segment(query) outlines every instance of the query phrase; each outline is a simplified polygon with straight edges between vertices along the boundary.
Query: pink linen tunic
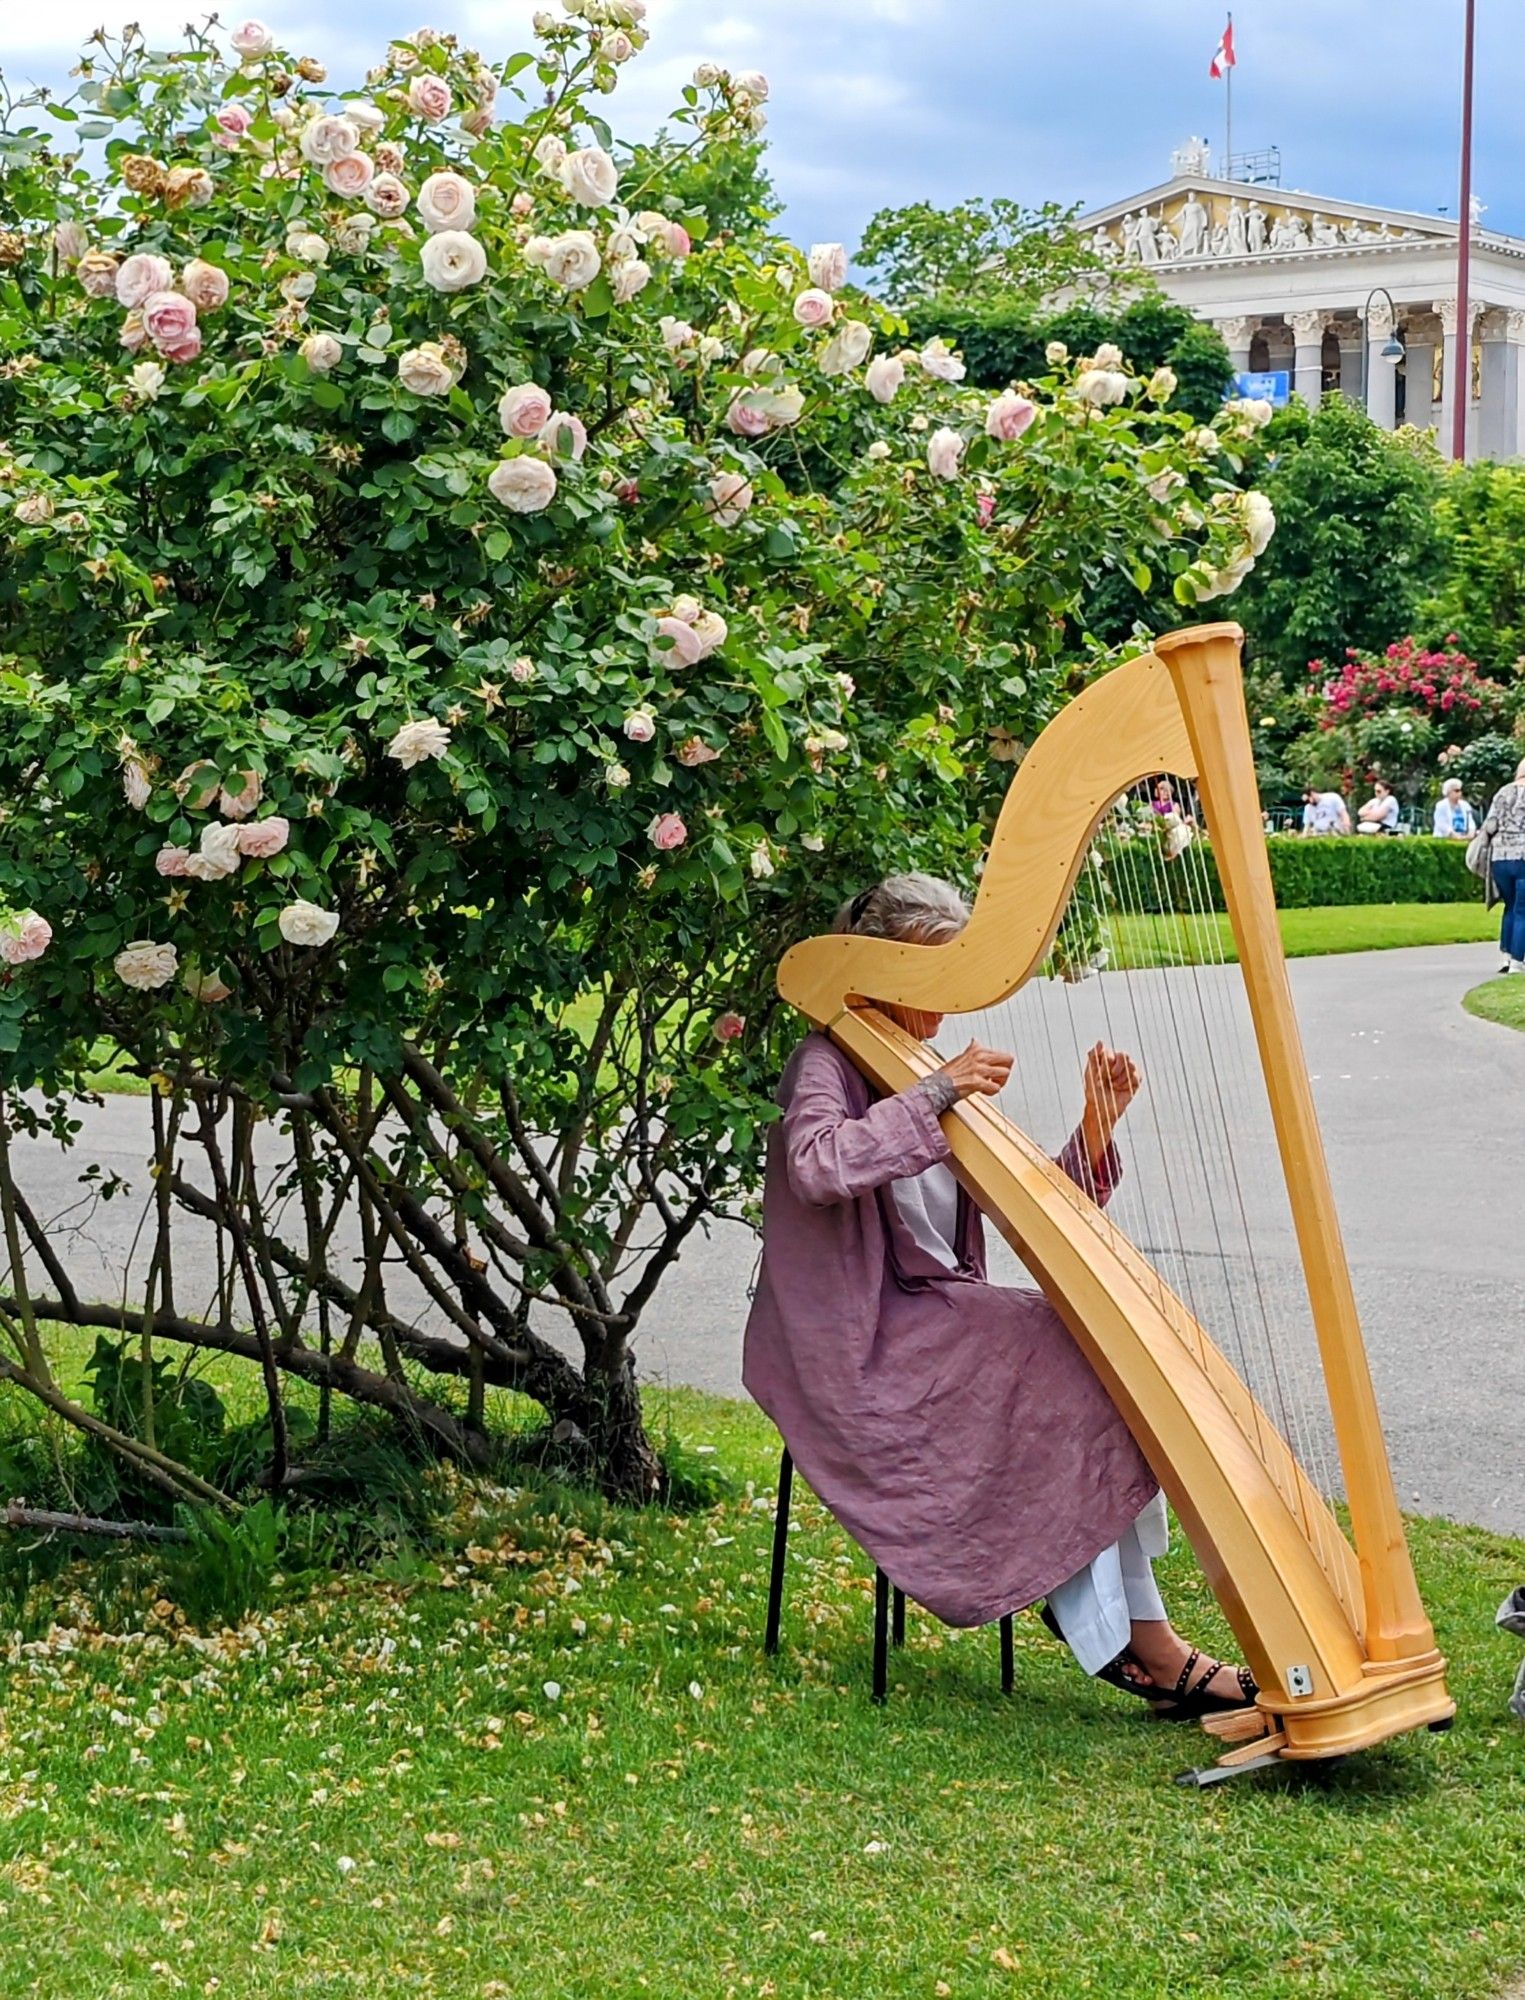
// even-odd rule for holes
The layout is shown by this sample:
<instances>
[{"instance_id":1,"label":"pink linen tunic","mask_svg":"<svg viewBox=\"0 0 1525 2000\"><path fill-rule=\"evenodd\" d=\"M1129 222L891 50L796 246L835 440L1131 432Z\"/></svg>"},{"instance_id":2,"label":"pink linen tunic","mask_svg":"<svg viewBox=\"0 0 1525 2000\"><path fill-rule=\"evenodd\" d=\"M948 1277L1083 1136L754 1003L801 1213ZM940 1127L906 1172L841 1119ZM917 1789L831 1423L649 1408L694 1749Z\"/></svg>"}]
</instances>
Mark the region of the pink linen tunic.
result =
<instances>
[{"instance_id":1,"label":"pink linen tunic","mask_svg":"<svg viewBox=\"0 0 1525 2000\"><path fill-rule=\"evenodd\" d=\"M916 1090L874 1101L868 1083L826 1036L813 1032L795 1049L778 1087L784 1115L769 1137L760 1277L744 1338L744 1385L777 1426L803 1476L840 1523L906 1594L952 1626L983 1624L1036 1601L1118 1540L1158 1489L1144 1459L1088 1361L1041 1293L987 1283L981 1219L961 1192L955 1274L917 1247L889 1195L889 1184L949 1158L951 1149L926 1094ZM1121 1171L1114 1151L1094 1178L1077 1134L1057 1162L1093 1197L1105 1202Z\"/></svg>"}]
</instances>

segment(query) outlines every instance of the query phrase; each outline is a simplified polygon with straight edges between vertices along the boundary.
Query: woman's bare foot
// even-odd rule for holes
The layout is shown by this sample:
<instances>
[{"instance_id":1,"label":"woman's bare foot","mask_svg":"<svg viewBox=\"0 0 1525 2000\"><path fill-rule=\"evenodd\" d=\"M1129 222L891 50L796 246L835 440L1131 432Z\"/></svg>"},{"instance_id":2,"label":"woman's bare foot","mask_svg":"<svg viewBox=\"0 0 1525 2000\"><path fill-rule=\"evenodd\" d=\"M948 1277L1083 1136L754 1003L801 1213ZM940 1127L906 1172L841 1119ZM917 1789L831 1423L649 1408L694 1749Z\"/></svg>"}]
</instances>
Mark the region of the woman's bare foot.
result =
<instances>
[{"instance_id":1,"label":"woman's bare foot","mask_svg":"<svg viewBox=\"0 0 1525 2000\"><path fill-rule=\"evenodd\" d=\"M1168 1621L1137 1621L1131 1627L1130 1650L1143 1670L1165 1700L1171 1697L1193 1650ZM1204 1692L1229 1700L1243 1699L1237 1667L1226 1663L1208 1680Z\"/></svg>"}]
</instances>

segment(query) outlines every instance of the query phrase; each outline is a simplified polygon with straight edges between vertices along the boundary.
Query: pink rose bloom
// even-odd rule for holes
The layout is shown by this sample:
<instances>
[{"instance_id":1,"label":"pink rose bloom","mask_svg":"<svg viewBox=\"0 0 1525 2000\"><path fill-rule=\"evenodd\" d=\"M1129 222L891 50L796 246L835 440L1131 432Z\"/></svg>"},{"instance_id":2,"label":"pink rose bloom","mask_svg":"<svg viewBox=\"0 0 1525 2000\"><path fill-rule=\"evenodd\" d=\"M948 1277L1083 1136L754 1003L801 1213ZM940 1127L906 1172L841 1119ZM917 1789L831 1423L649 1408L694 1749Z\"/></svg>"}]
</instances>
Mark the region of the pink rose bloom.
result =
<instances>
[{"instance_id":1,"label":"pink rose bloom","mask_svg":"<svg viewBox=\"0 0 1525 2000\"><path fill-rule=\"evenodd\" d=\"M240 853L249 859L269 859L286 848L290 830L289 821L283 816L275 815L238 828L237 840Z\"/></svg>"},{"instance_id":2,"label":"pink rose bloom","mask_svg":"<svg viewBox=\"0 0 1525 2000\"><path fill-rule=\"evenodd\" d=\"M148 339L162 352L183 346L197 330L197 311L192 301L180 292L166 289L151 294L142 307L143 326Z\"/></svg>"},{"instance_id":3,"label":"pink rose bloom","mask_svg":"<svg viewBox=\"0 0 1525 2000\"><path fill-rule=\"evenodd\" d=\"M246 818L258 805L263 789L262 780L258 772L248 771L240 774L246 779L244 785L235 793L224 787L220 792L219 801L220 810L226 817L238 820Z\"/></svg>"},{"instance_id":4,"label":"pink rose bloom","mask_svg":"<svg viewBox=\"0 0 1525 2000\"><path fill-rule=\"evenodd\" d=\"M677 813L667 813L655 817L648 827L648 835L652 842L659 850L668 851L676 849L686 841L687 829L683 819Z\"/></svg>"},{"instance_id":5,"label":"pink rose bloom","mask_svg":"<svg viewBox=\"0 0 1525 2000\"><path fill-rule=\"evenodd\" d=\"M193 964L183 969L181 982L187 993L200 1004L216 1004L231 996L232 989L222 978L218 971L204 972Z\"/></svg>"},{"instance_id":6,"label":"pink rose bloom","mask_svg":"<svg viewBox=\"0 0 1525 2000\"><path fill-rule=\"evenodd\" d=\"M681 746L677 754L677 761L686 768L695 768L717 759L723 753L704 742L702 738L695 736L686 740Z\"/></svg>"},{"instance_id":7,"label":"pink rose bloom","mask_svg":"<svg viewBox=\"0 0 1525 2000\"><path fill-rule=\"evenodd\" d=\"M574 461L581 461L586 450L588 439L586 428L578 416L562 411L553 411L538 434L539 442L550 450L558 458L569 457Z\"/></svg>"},{"instance_id":8,"label":"pink rose bloom","mask_svg":"<svg viewBox=\"0 0 1525 2000\"><path fill-rule=\"evenodd\" d=\"M215 119L217 130L213 135L215 143L227 150L235 150L242 137L246 135L252 124L252 114L244 104L235 102L225 105L218 110Z\"/></svg>"},{"instance_id":9,"label":"pink rose bloom","mask_svg":"<svg viewBox=\"0 0 1525 2000\"><path fill-rule=\"evenodd\" d=\"M552 416L553 404L548 392L535 383L523 383L508 388L500 399L498 409L500 424L506 435L521 439L539 436Z\"/></svg>"},{"instance_id":10,"label":"pink rose bloom","mask_svg":"<svg viewBox=\"0 0 1525 2000\"><path fill-rule=\"evenodd\" d=\"M0 937L0 959L11 966L39 959L45 952L53 936L52 926L37 913L29 910L23 913L15 920L16 930Z\"/></svg>"},{"instance_id":11,"label":"pink rose bloom","mask_svg":"<svg viewBox=\"0 0 1525 2000\"><path fill-rule=\"evenodd\" d=\"M392 172L380 172L373 180L363 196L369 209L384 220L393 220L403 215L410 199L407 186Z\"/></svg>"},{"instance_id":12,"label":"pink rose bloom","mask_svg":"<svg viewBox=\"0 0 1525 2000\"><path fill-rule=\"evenodd\" d=\"M753 505L755 497L754 490L749 480L739 472L729 471L716 474L710 482L708 511L719 526L735 525Z\"/></svg>"},{"instance_id":13,"label":"pink rose bloom","mask_svg":"<svg viewBox=\"0 0 1525 2000\"><path fill-rule=\"evenodd\" d=\"M240 56L247 58L262 56L270 52L274 46L274 34L261 20L251 18L241 23L230 35L230 41L233 48Z\"/></svg>"},{"instance_id":14,"label":"pink rose bloom","mask_svg":"<svg viewBox=\"0 0 1525 2000\"><path fill-rule=\"evenodd\" d=\"M155 862L156 870L160 876L170 878L182 878L187 876L191 850L181 846L166 846L158 852Z\"/></svg>"},{"instance_id":15,"label":"pink rose bloom","mask_svg":"<svg viewBox=\"0 0 1525 2000\"><path fill-rule=\"evenodd\" d=\"M729 408L726 420L728 427L733 433L749 439L756 439L765 436L774 427L766 411L757 407L746 392L734 399Z\"/></svg>"},{"instance_id":16,"label":"pink rose bloom","mask_svg":"<svg viewBox=\"0 0 1525 2000\"><path fill-rule=\"evenodd\" d=\"M834 301L829 293L816 287L802 291L795 299L792 310L795 321L803 327L811 329L822 327L829 323L835 310Z\"/></svg>"},{"instance_id":17,"label":"pink rose bloom","mask_svg":"<svg viewBox=\"0 0 1525 2000\"><path fill-rule=\"evenodd\" d=\"M136 353L147 344L147 335L142 322L142 314L131 310L124 318L119 333L119 345L129 353Z\"/></svg>"},{"instance_id":18,"label":"pink rose bloom","mask_svg":"<svg viewBox=\"0 0 1525 2000\"><path fill-rule=\"evenodd\" d=\"M1031 401L1009 389L994 399L987 409L985 427L988 436L1003 441L1014 441L1020 438L1036 417L1037 409Z\"/></svg>"},{"instance_id":19,"label":"pink rose bloom","mask_svg":"<svg viewBox=\"0 0 1525 2000\"><path fill-rule=\"evenodd\" d=\"M695 665L703 655L703 642L690 625L675 616L666 616L656 620L656 634L673 642L669 647L653 647L656 655L674 667Z\"/></svg>"},{"instance_id":20,"label":"pink rose bloom","mask_svg":"<svg viewBox=\"0 0 1525 2000\"><path fill-rule=\"evenodd\" d=\"M896 356L880 355L870 362L865 374L865 385L876 401L886 405L893 401L904 381L906 364Z\"/></svg>"},{"instance_id":21,"label":"pink rose bloom","mask_svg":"<svg viewBox=\"0 0 1525 2000\"><path fill-rule=\"evenodd\" d=\"M409 86L407 97L409 108L427 123L439 123L449 116L452 108L452 100L450 90L444 79L431 73L416 75Z\"/></svg>"},{"instance_id":22,"label":"pink rose bloom","mask_svg":"<svg viewBox=\"0 0 1525 2000\"><path fill-rule=\"evenodd\" d=\"M229 279L225 271L207 261L195 259L185 265L181 279L181 291L194 307L198 315L219 310L226 302L229 295Z\"/></svg>"},{"instance_id":23,"label":"pink rose bloom","mask_svg":"<svg viewBox=\"0 0 1525 2000\"><path fill-rule=\"evenodd\" d=\"M323 168L324 185L333 193L344 198L357 199L363 196L371 184L374 172L373 162L367 154L357 151L338 160L329 162Z\"/></svg>"},{"instance_id":24,"label":"pink rose bloom","mask_svg":"<svg viewBox=\"0 0 1525 2000\"><path fill-rule=\"evenodd\" d=\"M995 495L987 492L982 492L977 496L976 509L981 527L988 526L995 513L997 504Z\"/></svg>"},{"instance_id":25,"label":"pink rose bloom","mask_svg":"<svg viewBox=\"0 0 1525 2000\"><path fill-rule=\"evenodd\" d=\"M625 716L621 729L627 740L637 743L647 743L653 740L655 733L655 719L649 710L636 710Z\"/></svg>"},{"instance_id":26,"label":"pink rose bloom","mask_svg":"<svg viewBox=\"0 0 1525 2000\"><path fill-rule=\"evenodd\" d=\"M958 477L960 463L965 447L963 438L950 428L944 427L934 432L928 441L926 457L929 469L935 477L944 480L952 480Z\"/></svg>"},{"instance_id":27,"label":"pink rose bloom","mask_svg":"<svg viewBox=\"0 0 1525 2000\"><path fill-rule=\"evenodd\" d=\"M728 1043L738 1039L744 1032L746 1023L743 1016L733 1011L728 1011L717 1017L712 1027L712 1034L717 1041Z\"/></svg>"},{"instance_id":28,"label":"pink rose bloom","mask_svg":"<svg viewBox=\"0 0 1525 2000\"><path fill-rule=\"evenodd\" d=\"M208 759L200 759L187 766L176 782L176 792L186 803L190 811L206 811L217 797L219 787L215 766Z\"/></svg>"},{"instance_id":29,"label":"pink rose bloom","mask_svg":"<svg viewBox=\"0 0 1525 2000\"><path fill-rule=\"evenodd\" d=\"M666 247L670 256L677 258L685 258L691 253L692 245L690 234L682 224L672 220L666 227Z\"/></svg>"},{"instance_id":30,"label":"pink rose bloom","mask_svg":"<svg viewBox=\"0 0 1525 2000\"><path fill-rule=\"evenodd\" d=\"M187 363L199 357L202 346L202 336L199 328L193 328L189 334L183 341L162 346L159 351L165 359L175 363Z\"/></svg>"},{"instance_id":31,"label":"pink rose bloom","mask_svg":"<svg viewBox=\"0 0 1525 2000\"><path fill-rule=\"evenodd\" d=\"M125 260L118 268L115 279L115 292L118 302L129 311L142 308L150 297L158 293L169 291L173 284L173 270L167 259L152 253L136 253Z\"/></svg>"}]
</instances>

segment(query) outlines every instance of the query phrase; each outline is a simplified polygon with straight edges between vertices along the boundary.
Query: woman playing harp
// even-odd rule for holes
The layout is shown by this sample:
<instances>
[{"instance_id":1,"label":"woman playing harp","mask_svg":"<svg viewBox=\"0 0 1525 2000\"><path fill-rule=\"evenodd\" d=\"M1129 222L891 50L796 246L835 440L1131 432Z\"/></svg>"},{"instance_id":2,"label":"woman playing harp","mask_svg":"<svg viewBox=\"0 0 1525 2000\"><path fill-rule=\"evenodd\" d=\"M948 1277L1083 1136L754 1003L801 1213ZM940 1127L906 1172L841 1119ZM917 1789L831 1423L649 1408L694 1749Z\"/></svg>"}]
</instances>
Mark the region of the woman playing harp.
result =
<instances>
[{"instance_id":1,"label":"woman playing harp","mask_svg":"<svg viewBox=\"0 0 1525 2000\"><path fill-rule=\"evenodd\" d=\"M745 1386L774 1420L811 1487L898 1587L952 1625L980 1625L1046 1597L1046 1617L1085 1669L1183 1719L1252 1705L1256 1690L1248 1671L1205 1658L1172 1629L1151 1569L1167 1538L1163 1495L1100 1380L1042 1294L988 1283L980 1217L945 1165L951 1150L938 1120L961 1097L999 1092L1012 1059L976 1044L903 1091L876 1101L861 1074L823 1033L807 1034L785 1068L766 1170L761 1277L745 1336ZM1131 1060L1097 1045L1084 1066L1084 1117L1057 1162L1088 1195L1104 1205L1121 1174L1112 1132L1140 1084ZM838 932L938 945L960 934L970 913L955 889L922 875L891 876L843 909ZM941 1016L887 1007L898 1026L922 1041L936 1033Z\"/></svg>"}]
</instances>

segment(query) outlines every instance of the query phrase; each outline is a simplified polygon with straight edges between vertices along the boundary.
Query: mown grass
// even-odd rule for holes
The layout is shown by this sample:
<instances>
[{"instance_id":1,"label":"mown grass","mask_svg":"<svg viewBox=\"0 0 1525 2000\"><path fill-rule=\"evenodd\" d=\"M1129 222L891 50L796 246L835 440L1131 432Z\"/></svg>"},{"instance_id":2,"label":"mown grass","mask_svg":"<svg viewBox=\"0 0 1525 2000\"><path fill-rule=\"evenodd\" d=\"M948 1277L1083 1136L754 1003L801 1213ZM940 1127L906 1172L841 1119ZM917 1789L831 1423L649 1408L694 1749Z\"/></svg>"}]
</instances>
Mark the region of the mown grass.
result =
<instances>
[{"instance_id":1,"label":"mown grass","mask_svg":"<svg viewBox=\"0 0 1525 2000\"><path fill-rule=\"evenodd\" d=\"M1283 910L1278 913L1284 951L1291 958L1429 945L1482 942L1496 934L1497 921L1478 904L1395 904ZM1126 968L1238 960L1227 915L1217 914L1190 917L1130 915L1109 920L1108 931L1115 962Z\"/></svg>"},{"instance_id":2,"label":"mown grass","mask_svg":"<svg viewBox=\"0 0 1525 2000\"><path fill-rule=\"evenodd\" d=\"M1462 1004L1467 1011L1481 1018L1525 1032L1525 978L1510 975L1490 980L1472 989L1464 996Z\"/></svg>"},{"instance_id":3,"label":"mown grass","mask_svg":"<svg viewBox=\"0 0 1525 2000\"><path fill-rule=\"evenodd\" d=\"M184 1630L142 1559L134 1595L142 1636L111 1639L67 1598L49 1640L11 1647L0 1727L0 1929L5 2000L103 2000L176 1991L248 2000L427 1995L447 2000L736 2000L765 1995L883 2000L996 1995L1484 2000L1525 1957L1525 1741L1503 1710L1515 1649L1490 1627L1497 1600L1525 1571L1525 1546L1444 1522L1415 1522L1413 1546L1463 1707L1453 1733L1394 1743L1324 1774L1284 1772L1198 1795L1170 1783L1207 1739L1146 1721L1125 1698L1084 1682L1033 1617L1019 1618L1016 1694L1000 1695L995 1632L950 1633L914 1611L883 1711L868 1701L870 1585L866 1564L808 1494L797 1493L782 1656L760 1652L777 1450L771 1427L748 1406L676 1391L652 1399L652 1418L730 1476L732 1496L695 1515L623 1512L555 1488L455 1489L448 1546L414 1571L302 1580L240 1632L202 1640ZM1227 1634L1187 1553L1163 1565L1181 1626L1219 1645Z\"/></svg>"}]
</instances>

